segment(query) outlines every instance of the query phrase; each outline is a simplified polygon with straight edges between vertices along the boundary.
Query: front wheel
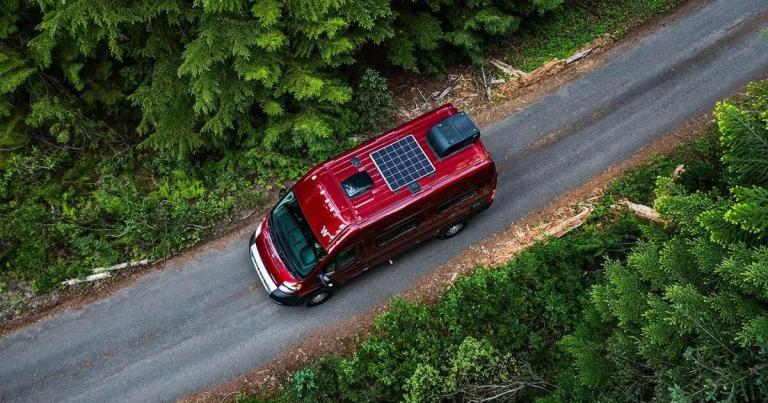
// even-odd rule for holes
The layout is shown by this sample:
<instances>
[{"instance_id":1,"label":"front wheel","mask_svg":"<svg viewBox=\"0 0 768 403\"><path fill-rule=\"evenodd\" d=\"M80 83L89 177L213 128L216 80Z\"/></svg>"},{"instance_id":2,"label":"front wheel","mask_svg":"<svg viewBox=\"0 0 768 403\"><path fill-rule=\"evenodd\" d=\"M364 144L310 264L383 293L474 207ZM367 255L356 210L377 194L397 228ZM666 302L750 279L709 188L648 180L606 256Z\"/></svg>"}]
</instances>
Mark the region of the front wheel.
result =
<instances>
[{"instance_id":1,"label":"front wheel","mask_svg":"<svg viewBox=\"0 0 768 403\"><path fill-rule=\"evenodd\" d=\"M444 239L447 239L457 235L464 229L466 225L466 221L459 221L447 226L441 230L439 236Z\"/></svg>"},{"instance_id":2,"label":"front wheel","mask_svg":"<svg viewBox=\"0 0 768 403\"><path fill-rule=\"evenodd\" d=\"M333 293L332 291L323 288L315 292L307 299L306 304L307 307L311 307L319 305L325 302L332 297Z\"/></svg>"}]
</instances>

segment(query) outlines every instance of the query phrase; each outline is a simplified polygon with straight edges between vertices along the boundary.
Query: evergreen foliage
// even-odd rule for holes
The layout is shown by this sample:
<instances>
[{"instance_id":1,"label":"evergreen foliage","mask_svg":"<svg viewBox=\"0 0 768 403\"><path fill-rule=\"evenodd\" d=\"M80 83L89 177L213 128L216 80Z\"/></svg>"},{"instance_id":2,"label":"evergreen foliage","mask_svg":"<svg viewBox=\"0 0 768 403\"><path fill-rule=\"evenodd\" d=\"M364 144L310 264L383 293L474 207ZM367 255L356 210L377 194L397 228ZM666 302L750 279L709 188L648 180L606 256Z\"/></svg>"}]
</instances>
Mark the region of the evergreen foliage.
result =
<instances>
[{"instance_id":1,"label":"evergreen foliage","mask_svg":"<svg viewBox=\"0 0 768 403\"><path fill-rule=\"evenodd\" d=\"M511 34L523 18L555 10L563 0L389 2L382 0L204 0L198 1L0 0L0 257L0 299L9 285L30 284L35 291L48 291L65 278L85 275L91 267L147 257L167 256L210 233L214 224L245 208L253 209L260 199L254 187L266 188L301 175L310 165L353 145L352 133L361 128L373 131L391 125L392 96L384 79L365 67L435 71L453 60L476 60L482 43Z\"/></svg>"},{"instance_id":2,"label":"evergreen foliage","mask_svg":"<svg viewBox=\"0 0 768 403\"><path fill-rule=\"evenodd\" d=\"M392 2L380 0L336 0L290 1L260 0L127 2L27 0L4 0L0 22L0 114L3 130L0 142L6 148L35 142L38 135L62 144L102 146L107 141L117 119L123 135L151 150L183 157L196 153L258 147L280 155L308 155L313 158L325 158L338 151L358 125L349 103L353 96L354 70L347 67L368 56L383 53L391 65L410 70L441 71L448 55L458 54L480 61L482 44L490 38L507 36L516 30L525 16L543 14L559 7L563 0L465 1Z\"/></svg>"},{"instance_id":3,"label":"evergreen foliage","mask_svg":"<svg viewBox=\"0 0 768 403\"><path fill-rule=\"evenodd\" d=\"M665 180L657 180L656 207L670 222L669 230L651 236L632 250L625 263L614 261L606 264L606 282L592 287L590 294L593 304L585 310L585 317L574 334L563 339L562 345L573 357L580 382L586 389L579 392L610 399L691 401L696 400L760 401L768 396L768 341L768 250L766 240L768 221L768 190L764 174L768 163L768 149L764 148L768 110L768 81L750 85L744 96L718 104L716 112L722 150L722 160L730 190L707 189L689 190Z\"/></svg>"}]
</instances>

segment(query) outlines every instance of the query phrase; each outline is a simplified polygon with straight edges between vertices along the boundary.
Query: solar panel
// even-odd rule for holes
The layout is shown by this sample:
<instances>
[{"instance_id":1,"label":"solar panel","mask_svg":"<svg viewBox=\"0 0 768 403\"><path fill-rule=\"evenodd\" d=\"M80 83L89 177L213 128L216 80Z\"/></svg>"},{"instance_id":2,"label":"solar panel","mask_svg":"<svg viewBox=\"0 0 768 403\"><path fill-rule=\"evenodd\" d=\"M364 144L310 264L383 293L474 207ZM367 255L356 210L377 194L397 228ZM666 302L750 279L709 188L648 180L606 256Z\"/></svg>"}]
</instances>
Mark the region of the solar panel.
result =
<instances>
[{"instance_id":1,"label":"solar panel","mask_svg":"<svg viewBox=\"0 0 768 403\"><path fill-rule=\"evenodd\" d=\"M380 173L382 174L390 189L394 192L412 183L425 176L435 172L435 168L413 136L410 135L371 153L370 155Z\"/></svg>"}]
</instances>

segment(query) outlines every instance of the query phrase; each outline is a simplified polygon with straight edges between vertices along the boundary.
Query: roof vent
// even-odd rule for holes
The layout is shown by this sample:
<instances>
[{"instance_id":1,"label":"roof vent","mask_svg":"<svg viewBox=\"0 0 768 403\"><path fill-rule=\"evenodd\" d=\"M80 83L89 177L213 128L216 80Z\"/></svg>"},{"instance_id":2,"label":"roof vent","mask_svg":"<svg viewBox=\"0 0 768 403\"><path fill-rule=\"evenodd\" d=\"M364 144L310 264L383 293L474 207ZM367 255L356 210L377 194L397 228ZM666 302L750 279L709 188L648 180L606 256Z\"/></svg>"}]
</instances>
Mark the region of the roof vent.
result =
<instances>
[{"instance_id":1,"label":"roof vent","mask_svg":"<svg viewBox=\"0 0 768 403\"><path fill-rule=\"evenodd\" d=\"M341 182L341 185L348 197L353 198L366 192L373 187L373 182L369 174L365 170L352 175L345 180Z\"/></svg>"},{"instance_id":2,"label":"roof vent","mask_svg":"<svg viewBox=\"0 0 768 403\"><path fill-rule=\"evenodd\" d=\"M463 112L453 115L432 127L427 135L427 139L431 147L439 158L443 158L448 156L456 151L473 142L478 138L480 134L479 130L471 119Z\"/></svg>"}]
</instances>

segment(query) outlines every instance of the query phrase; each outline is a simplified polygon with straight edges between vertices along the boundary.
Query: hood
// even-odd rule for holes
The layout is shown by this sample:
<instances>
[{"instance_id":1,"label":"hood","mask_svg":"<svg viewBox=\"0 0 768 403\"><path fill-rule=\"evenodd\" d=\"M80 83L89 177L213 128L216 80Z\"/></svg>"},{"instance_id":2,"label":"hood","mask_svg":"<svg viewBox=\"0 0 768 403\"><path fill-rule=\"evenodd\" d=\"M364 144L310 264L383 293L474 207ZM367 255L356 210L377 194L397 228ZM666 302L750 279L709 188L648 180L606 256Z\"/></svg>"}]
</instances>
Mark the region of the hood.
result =
<instances>
[{"instance_id":1,"label":"hood","mask_svg":"<svg viewBox=\"0 0 768 403\"><path fill-rule=\"evenodd\" d=\"M328 251L333 242L351 222L353 218L349 203L340 186L334 186L329 174L322 172L313 172L295 184L293 190L299 205L314 235L323 248Z\"/></svg>"}]
</instances>

